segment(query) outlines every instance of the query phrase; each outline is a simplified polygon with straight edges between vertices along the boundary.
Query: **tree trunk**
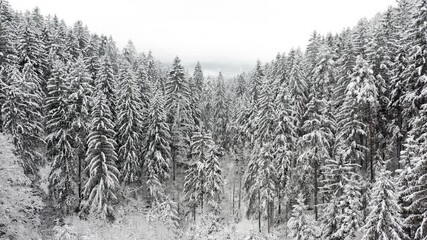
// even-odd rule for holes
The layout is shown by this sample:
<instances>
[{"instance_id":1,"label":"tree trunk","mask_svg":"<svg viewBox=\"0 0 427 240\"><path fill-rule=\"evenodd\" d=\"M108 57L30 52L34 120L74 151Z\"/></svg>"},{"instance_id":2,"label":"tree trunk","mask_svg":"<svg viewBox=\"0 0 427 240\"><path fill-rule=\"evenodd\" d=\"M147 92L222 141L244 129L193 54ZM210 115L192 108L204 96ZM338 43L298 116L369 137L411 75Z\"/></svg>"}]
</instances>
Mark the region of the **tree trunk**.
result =
<instances>
[{"instance_id":1,"label":"tree trunk","mask_svg":"<svg viewBox=\"0 0 427 240\"><path fill-rule=\"evenodd\" d=\"M369 108L369 148L370 167L371 173L370 171L371 182L374 182L374 157L375 153L374 138L374 132L373 125L372 110Z\"/></svg>"},{"instance_id":2,"label":"tree trunk","mask_svg":"<svg viewBox=\"0 0 427 240\"><path fill-rule=\"evenodd\" d=\"M267 227L268 233L270 233L271 217L270 207L270 203L267 203Z\"/></svg>"},{"instance_id":3,"label":"tree trunk","mask_svg":"<svg viewBox=\"0 0 427 240\"><path fill-rule=\"evenodd\" d=\"M81 204L83 196L82 198L82 160L80 156L78 158L78 192L79 203L78 205L80 210L80 208Z\"/></svg>"},{"instance_id":4,"label":"tree trunk","mask_svg":"<svg viewBox=\"0 0 427 240\"><path fill-rule=\"evenodd\" d=\"M194 204L193 209L193 220L195 224L196 222L196 204Z\"/></svg>"},{"instance_id":5,"label":"tree trunk","mask_svg":"<svg viewBox=\"0 0 427 240\"><path fill-rule=\"evenodd\" d=\"M82 187L81 174L81 161L79 158L78 169L78 189L79 203L80 206L82 199L81 195L82 191Z\"/></svg>"},{"instance_id":6,"label":"tree trunk","mask_svg":"<svg viewBox=\"0 0 427 240\"><path fill-rule=\"evenodd\" d=\"M203 214L203 209L204 205L203 207L204 203L204 197L202 192L201 201L201 214Z\"/></svg>"},{"instance_id":7,"label":"tree trunk","mask_svg":"<svg viewBox=\"0 0 427 240\"><path fill-rule=\"evenodd\" d=\"M277 214L278 218L278 222L280 223L281 209L281 204L282 206L281 202L282 198L280 192L278 195L278 216Z\"/></svg>"},{"instance_id":8,"label":"tree trunk","mask_svg":"<svg viewBox=\"0 0 427 240\"><path fill-rule=\"evenodd\" d=\"M172 180L175 181L176 177L176 151L175 147L172 147Z\"/></svg>"},{"instance_id":9,"label":"tree trunk","mask_svg":"<svg viewBox=\"0 0 427 240\"><path fill-rule=\"evenodd\" d=\"M261 232L261 201L260 190L258 190L258 222L259 232Z\"/></svg>"},{"instance_id":10,"label":"tree trunk","mask_svg":"<svg viewBox=\"0 0 427 240\"><path fill-rule=\"evenodd\" d=\"M239 180L239 186L238 201L238 208L239 212L241 208L241 193L242 185L241 187L242 181L242 176L240 173Z\"/></svg>"},{"instance_id":11,"label":"tree trunk","mask_svg":"<svg viewBox=\"0 0 427 240\"><path fill-rule=\"evenodd\" d=\"M318 202L318 163L319 162L315 161L314 166L314 207L315 219L317 222L318 218L318 206L317 208ZM317 150L317 149L316 149L315 154L316 156Z\"/></svg>"},{"instance_id":12,"label":"tree trunk","mask_svg":"<svg viewBox=\"0 0 427 240\"><path fill-rule=\"evenodd\" d=\"M232 198L232 214L234 217L235 209L234 211L235 207L235 179L233 176L233 183Z\"/></svg>"},{"instance_id":13,"label":"tree trunk","mask_svg":"<svg viewBox=\"0 0 427 240\"><path fill-rule=\"evenodd\" d=\"M397 148L396 157L397 165L400 170L400 156L402 148L402 139L401 137L397 137L396 142L397 145L396 150ZM401 115L399 110L398 122L398 126L401 133L402 131L403 124L402 113Z\"/></svg>"}]
</instances>

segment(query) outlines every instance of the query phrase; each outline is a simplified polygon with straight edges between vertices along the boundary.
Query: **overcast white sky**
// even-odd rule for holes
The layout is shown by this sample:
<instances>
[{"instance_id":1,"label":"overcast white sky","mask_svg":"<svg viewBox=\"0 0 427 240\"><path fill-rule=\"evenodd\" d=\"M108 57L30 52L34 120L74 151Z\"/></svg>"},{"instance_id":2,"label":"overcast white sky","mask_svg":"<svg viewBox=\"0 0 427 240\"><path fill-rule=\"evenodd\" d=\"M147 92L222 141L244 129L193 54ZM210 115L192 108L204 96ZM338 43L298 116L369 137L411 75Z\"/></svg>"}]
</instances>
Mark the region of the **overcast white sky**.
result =
<instances>
[{"instance_id":1,"label":"overcast white sky","mask_svg":"<svg viewBox=\"0 0 427 240\"><path fill-rule=\"evenodd\" d=\"M329 32L336 33L346 27L354 26L361 17L372 18L378 11L385 11L389 5L396 5L395 0L120 0L9 0L12 7L21 11L30 10L38 6L44 15L55 14L64 19L69 25L78 20L82 20L92 32L113 36L121 49L130 38L139 51L147 51L151 49L155 57L163 62L171 62L174 56L178 55L186 66L191 67L199 60L206 72L211 73L221 70L228 76L251 68L257 59L268 61L274 58L277 53L287 51L291 48L301 46L303 49L314 29L323 34Z\"/></svg>"}]
</instances>

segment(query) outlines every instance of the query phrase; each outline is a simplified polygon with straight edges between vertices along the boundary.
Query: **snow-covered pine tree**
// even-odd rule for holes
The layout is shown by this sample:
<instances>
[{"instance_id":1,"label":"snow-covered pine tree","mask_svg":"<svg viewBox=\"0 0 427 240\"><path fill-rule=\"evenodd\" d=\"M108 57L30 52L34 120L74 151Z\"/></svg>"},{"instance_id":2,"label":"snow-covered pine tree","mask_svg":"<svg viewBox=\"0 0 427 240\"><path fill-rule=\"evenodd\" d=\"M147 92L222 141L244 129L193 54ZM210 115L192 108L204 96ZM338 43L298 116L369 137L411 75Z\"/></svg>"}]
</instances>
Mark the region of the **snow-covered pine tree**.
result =
<instances>
[{"instance_id":1,"label":"snow-covered pine tree","mask_svg":"<svg viewBox=\"0 0 427 240\"><path fill-rule=\"evenodd\" d=\"M237 84L236 91L237 97L243 97L243 95L247 94L247 89L248 87L245 78L243 74L241 74L237 76Z\"/></svg>"},{"instance_id":2,"label":"snow-covered pine tree","mask_svg":"<svg viewBox=\"0 0 427 240\"><path fill-rule=\"evenodd\" d=\"M244 188L250 201L248 212L257 212L258 223L259 231L261 231L261 223L263 215L267 215L268 225L268 230L270 233L271 221L272 205L277 193L276 189L277 173L274 163L272 144L270 143L259 142L255 144L251 159L244 175Z\"/></svg>"},{"instance_id":3,"label":"snow-covered pine tree","mask_svg":"<svg viewBox=\"0 0 427 240\"><path fill-rule=\"evenodd\" d=\"M201 126L202 122L201 121L202 118L201 113L202 104L201 106L201 92L198 91L195 80L191 77L189 77L190 95L190 105L191 119L193 123L191 127L191 132L197 131Z\"/></svg>"},{"instance_id":4,"label":"snow-covered pine tree","mask_svg":"<svg viewBox=\"0 0 427 240\"><path fill-rule=\"evenodd\" d=\"M338 125L337 136L337 143L344 147L339 148L343 153L337 153L344 157L344 161L350 163L363 165L365 161L365 156L364 152L366 148L361 141L362 138L366 136L366 126L364 123L359 110L359 106L357 101L358 97L359 91L357 91L355 86L358 81L357 81L347 86L347 88L343 105L341 105L337 112ZM359 80L356 76L353 80Z\"/></svg>"},{"instance_id":5,"label":"snow-covered pine tree","mask_svg":"<svg viewBox=\"0 0 427 240\"><path fill-rule=\"evenodd\" d=\"M142 164L141 151L143 141L142 136L143 120L141 103L134 73L129 63L123 61L120 66L118 79L119 85L117 100L117 107L116 112L118 113L117 118L116 130L117 132L119 168L121 172L122 181L128 183L134 182L138 177Z\"/></svg>"},{"instance_id":6,"label":"snow-covered pine tree","mask_svg":"<svg viewBox=\"0 0 427 240\"><path fill-rule=\"evenodd\" d=\"M186 200L191 208L193 209L193 216L194 222L196 219L196 207L199 206L201 207L201 211L203 212L204 203L206 188L205 190L206 172L206 163L208 155L208 151L212 148L214 143L210 134L203 132L195 132L192 137L191 145L192 155L192 161L187 171L186 172L184 188L184 192Z\"/></svg>"},{"instance_id":7,"label":"snow-covered pine tree","mask_svg":"<svg viewBox=\"0 0 427 240\"><path fill-rule=\"evenodd\" d=\"M369 152L367 161L364 166L366 170L369 160L369 164L370 176L371 182L374 181L374 157L376 152L375 145L376 124L375 119L378 106L378 92L377 88L375 84L375 77L373 76L373 72L367 61L363 59L363 57L359 55L356 60L356 64L350 77L351 79L349 84L347 87L347 95L350 95L356 98L357 104L360 104L360 112L355 114L361 116L365 115L363 121L366 122L367 131L367 135L366 146Z\"/></svg>"},{"instance_id":8,"label":"snow-covered pine tree","mask_svg":"<svg viewBox=\"0 0 427 240\"><path fill-rule=\"evenodd\" d=\"M90 37L86 47L83 51L84 61L87 67L87 69L93 80L94 82L98 77L98 72L100 68L100 58L99 54L100 50L100 39L98 35L94 34L90 36Z\"/></svg>"},{"instance_id":9,"label":"snow-covered pine tree","mask_svg":"<svg viewBox=\"0 0 427 240\"><path fill-rule=\"evenodd\" d=\"M302 181L300 182L304 182L303 186L312 185L309 189L313 189L314 199L314 207L315 219L317 222L318 216L318 209L317 205L318 203L319 181L319 173L324 163L329 157L330 142L329 140L333 138L333 134L331 130L325 126L329 125L327 118L324 116L325 108L325 100L321 99L317 96L316 89L322 89L317 83L312 89L310 96L310 100L306 106L307 110L304 116L305 120L301 128L305 134L299 139L299 146L301 146L301 153L298 157L298 165L309 165L305 167L301 169L309 169L308 173L301 173ZM309 184L306 183L309 178L313 182Z\"/></svg>"},{"instance_id":10,"label":"snow-covered pine tree","mask_svg":"<svg viewBox=\"0 0 427 240\"><path fill-rule=\"evenodd\" d=\"M221 195L223 191L223 186L222 171L220 165L217 148L212 140L208 140L207 144L211 144L210 145L207 150L205 166L204 170L206 177L204 183L205 195L208 200L208 204L212 207L214 214L219 215L220 209Z\"/></svg>"},{"instance_id":11,"label":"snow-covered pine tree","mask_svg":"<svg viewBox=\"0 0 427 240\"><path fill-rule=\"evenodd\" d=\"M351 31L348 29L339 34L336 46L334 49L337 53L336 67L337 69L336 84L334 88L333 102L335 109L341 108L344 103L346 94L347 87L350 81L349 75L350 75L354 67L356 59L354 52L354 47L352 43Z\"/></svg>"},{"instance_id":12,"label":"snow-covered pine tree","mask_svg":"<svg viewBox=\"0 0 427 240\"><path fill-rule=\"evenodd\" d=\"M252 103L255 105L257 104L259 96L261 92L262 80L263 82L264 75L263 68L260 61L258 60L254 69L251 78L250 76L249 87L249 91L251 98Z\"/></svg>"},{"instance_id":13,"label":"snow-covered pine tree","mask_svg":"<svg viewBox=\"0 0 427 240\"><path fill-rule=\"evenodd\" d=\"M11 57L15 57L16 52L13 43L14 34L13 27L14 22L12 22L13 18L12 17L12 13L8 1L5 0L0 3L1 4L0 9L0 68L6 65L11 63Z\"/></svg>"},{"instance_id":14,"label":"snow-covered pine tree","mask_svg":"<svg viewBox=\"0 0 427 240\"><path fill-rule=\"evenodd\" d=\"M162 184L169 178L171 158L170 142L171 140L169 127L167 121L166 111L164 108L164 98L160 89L158 89L154 95L153 99L151 100L150 107L147 118L147 128L145 144L146 147L145 152L145 164L148 177L147 183L151 196L158 201L163 201L163 188Z\"/></svg>"},{"instance_id":15,"label":"snow-covered pine tree","mask_svg":"<svg viewBox=\"0 0 427 240\"><path fill-rule=\"evenodd\" d=\"M117 85L115 76L113 66L109 57L105 55L101 57L100 62L100 68L98 72L98 79L96 80L96 84L102 86L98 86L103 89L107 99L107 104L111 110L113 119L115 123L117 118L116 107L116 100L117 96L116 91L116 85Z\"/></svg>"},{"instance_id":16,"label":"snow-covered pine tree","mask_svg":"<svg viewBox=\"0 0 427 240\"><path fill-rule=\"evenodd\" d=\"M303 116L305 112L305 105L307 102L307 94L308 86L307 81L303 73L303 66L302 68L303 60L303 55L300 49L291 51L290 58L288 62L290 70L289 73L289 87L290 103L293 109L293 115L295 122L294 124L297 128L297 132L300 137L302 134L300 129L303 122Z\"/></svg>"},{"instance_id":17,"label":"snow-covered pine tree","mask_svg":"<svg viewBox=\"0 0 427 240\"><path fill-rule=\"evenodd\" d=\"M411 216L411 212L408 206L412 203L408 197L411 193L409 190L410 186L416 184L417 178L418 176L413 172L414 168L420 157L418 145L414 138L413 133L409 133L403 144L404 149L401 154L401 158L400 165L402 168L395 171L398 173L397 194L398 203L401 211L401 216L405 222L403 226L406 232L411 237L413 232L415 232L416 226L405 220Z\"/></svg>"},{"instance_id":18,"label":"snow-covered pine tree","mask_svg":"<svg viewBox=\"0 0 427 240\"><path fill-rule=\"evenodd\" d=\"M370 205L371 211L366 220L366 223L363 228L364 234L362 240L400 240L409 239L403 228L403 223L400 214L400 208L397 202L395 187L390 172L382 169L373 187Z\"/></svg>"},{"instance_id":19,"label":"snow-covered pine tree","mask_svg":"<svg viewBox=\"0 0 427 240\"><path fill-rule=\"evenodd\" d=\"M408 188L403 190L401 194L404 196L404 201L410 205L405 208L408 215L405 220L405 224L415 233L410 235L415 239L425 239L427 236L427 207L424 202L427 193L426 188L427 172L426 174L427 164L427 152L425 147L423 147L427 139L427 104L423 104L418 116L412 121L412 128L409 134L409 137L414 137L414 143L409 138L407 143L412 145L407 145L407 153L402 156L408 154L407 159L408 176L404 176L409 180L408 184Z\"/></svg>"},{"instance_id":20,"label":"snow-covered pine tree","mask_svg":"<svg viewBox=\"0 0 427 240\"><path fill-rule=\"evenodd\" d=\"M74 176L75 178L75 162L74 141L71 126L71 121L69 121L69 83L65 81L67 78L65 68L65 64L58 60L54 62L50 78L47 85L47 96L45 105L46 117L46 139L48 154L52 161L52 169L49 176L49 192L51 197L56 200L61 210L68 213L69 209L73 204L73 197L75 185Z\"/></svg>"},{"instance_id":21,"label":"snow-covered pine tree","mask_svg":"<svg viewBox=\"0 0 427 240\"><path fill-rule=\"evenodd\" d=\"M139 89L139 96L142 109L145 111L149 108L150 102L150 100L152 96L152 89L154 86L152 82L150 80L148 76L147 68L147 64L148 64L146 59L139 57L141 58L137 58L135 63L133 67L134 73L135 71L136 82Z\"/></svg>"},{"instance_id":22,"label":"snow-covered pine tree","mask_svg":"<svg viewBox=\"0 0 427 240\"><path fill-rule=\"evenodd\" d=\"M358 173L353 173L349 177L344 187L343 192L341 203L342 213L342 224L338 230L340 232L348 239L354 239L359 229L363 226L363 222L362 209L363 208L361 190L362 192L362 179Z\"/></svg>"},{"instance_id":23,"label":"snow-covered pine tree","mask_svg":"<svg viewBox=\"0 0 427 240\"><path fill-rule=\"evenodd\" d=\"M318 239L319 233L314 221L307 215L308 207L305 203L304 194L299 192L297 199L296 198L297 203L293 207L291 218L288 221L287 226L289 230L288 235L289 238L295 240L313 240Z\"/></svg>"},{"instance_id":24,"label":"snow-covered pine tree","mask_svg":"<svg viewBox=\"0 0 427 240\"><path fill-rule=\"evenodd\" d=\"M200 98L204 88L204 79L203 72L201 66L199 62L197 62L197 63L194 70L193 75L193 81L196 88L197 93L198 95L199 100Z\"/></svg>"},{"instance_id":25,"label":"snow-covered pine tree","mask_svg":"<svg viewBox=\"0 0 427 240\"><path fill-rule=\"evenodd\" d=\"M47 55L44 43L43 43L40 30L35 25L34 21L29 16L25 16L18 28L18 32L16 46L17 51L18 55L18 63L22 72L25 72L22 70L26 65L30 64L38 80L38 84L37 88L41 91L39 92L46 93L41 90L45 90L46 84L45 75L47 71L46 67Z\"/></svg>"},{"instance_id":26,"label":"snow-covered pine tree","mask_svg":"<svg viewBox=\"0 0 427 240\"><path fill-rule=\"evenodd\" d=\"M10 8L8 1L2 1L0 4L0 112L1 114L1 109L4 102L6 92L5 91L7 87L9 80L7 75L12 65L17 62L16 52L13 43L14 35L11 9ZM3 118L0 113L0 126L3 126ZM0 132L2 132L4 128L0 127Z\"/></svg>"},{"instance_id":27,"label":"snow-covered pine tree","mask_svg":"<svg viewBox=\"0 0 427 240\"><path fill-rule=\"evenodd\" d=\"M427 0L421 0L419 1L414 1L416 7L414 9L411 18L412 21L406 34L407 45L409 49L407 57L408 61L408 64L402 74L403 83L407 92L404 97L404 102L405 106L404 111L406 116L411 117L416 116L422 105L426 103L425 79L427 74L427 69L426 65L427 57L427 40L425 36L427 29Z\"/></svg>"},{"instance_id":28,"label":"snow-covered pine tree","mask_svg":"<svg viewBox=\"0 0 427 240\"><path fill-rule=\"evenodd\" d=\"M392 119L388 107L390 103L391 83L393 63L395 56L396 48L395 44L397 31L393 21L394 14L392 9L390 7L384 14L374 32L367 49L367 57L372 64L372 68L375 78L375 84L377 88L378 96L377 121L377 135L375 143L377 151L375 157L377 158L386 159L393 158L393 163L395 166L399 166L399 161L396 157L396 138L399 138L398 134L391 134L390 127L394 128L393 124L390 124L388 119Z\"/></svg>"},{"instance_id":29,"label":"snow-covered pine tree","mask_svg":"<svg viewBox=\"0 0 427 240\"><path fill-rule=\"evenodd\" d=\"M338 142L337 148L333 158L328 159L322 169L324 173L324 179L322 182L321 192L327 201L324 205L324 210L321 217L322 225L322 236L324 239L335 240L343 239L347 236L344 230L344 218L346 217L345 213L347 206L348 200L351 196L346 197L345 192L347 187L347 193L351 193L348 183L352 178L354 179L355 172L359 165L350 162L351 159L345 160L345 152L344 148L347 148L344 142Z\"/></svg>"},{"instance_id":30,"label":"snow-covered pine tree","mask_svg":"<svg viewBox=\"0 0 427 240\"><path fill-rule=\"evenodd\" d=\"M286 198L290 200L289 183L289 179L291 175L291 168L294 158L296 137L296 131L294 123L295 122L292 116L292 109L289 98L287 81L284 80L286 73L283 56L280 65L280 69L281 73L277 73L276 80L273 87L278 92L273 101L273 104L275 112L274 121L275 123L273 137L273 145L275 162L278 174L277 178L278 202L278 217L280 221L282 210L282 199ZM288 207L288 203L284 204ZM286 215L289 211L285 211Z\"/></svg>"},{"instance_id":31,"label":"snow-covered pine tree","mask_svg":"<svg viewBox=\"0 0 427 240\"><path fill-rule=\"evenodd\" d=\"M214 80L212 77L208 77L205 82L201 98L200 100L201 104L201 121L203 125L204 128L213 131L214 125L213 127L214 103Z\"/></svg>"},{"instance_id":32,"label":"snow-covered pine tree","mask_svg":"<svg viewBox=\"0 0 427 240\"><path fill-rule=\"evenodd\" d=\"M184 69L181 64L181 61L177 56L174 60L173 64L168 76L168 79L165 85L165 92L166 100L165 107L168 112L168 123L170 126L172 140L171 145L172 169L172 180L175 180L176 172L176 162L182 162L187 156L187 149L189 142L189 137L191 128L191 124L190 93L189 83L185 77Z\"/></svg>"},{"instance_id":33,"label":"snow-covered pine tree","mask_svg":"<svg viewBox=\"0 0 427 240\"><path fill-rule=\"evenodd\" d=\"M220 72L217 79L217 84L215 88L215 95L214 100L215 98L214 109L214 122L213 127L214 125L213 134L214 140L219 143L221 147L226 148L227 146L227 130L229 119L229 115L228 102L226 96L226 90L225 86L224 79L221 72Z\"/></svg>"},{"instance_id":34,"label":"snow-covered pine tree","mask_svg":"<svg viewBox=\"0 0 427 240\"><path fill-rule=\"evenodd\" d=\"M395 151L396 159L400 160L400 155L403 149L402 145L405 139L408 125L408 111L405 110L405 100L407 91L405 81L406 77L404 75L408 68L408 59L409 51L412 42L407 40L407 34L410 21L410 16L413 6L413 0L402 0L398 2L398 7L395 9L393 23L396 27L396 39L391 39L391 44L396 47L394 54L395 56L392 63L392 74L390 82L391 87L390 96L390 102L388 108L388 110L391 116L391 120L389 126L389 130L392 134L392 139L395 143L396 147Z\"/></svg>"},{"instance_id":35,"label":"snow-covered pine tree","mask_svg":"<svg viewBox=\"0 0 427 240\"><path fill-rule=\"evenodd\" d=\"M80 204L83 198L82 194L83 178L82 174L87 162L85 162L87 146L87 137L89 130L90 113L92 101L93 88L91 84L92 80L91 76L88 72L82 56L80 54L76 61L68 63L70 71L67 80L70 84L69 88L70 94L68 95L69 113L69 120L71 124L74 145L72 146L76 149L77 161L77 176L79 203Z\"/></svg>"},{"instance_id":36,"label":"snow-covered pine tree","mask_svg":"<svg viewBox=\"0 0 427 240\"><path fill-rule=\"evenodd\" d=\"M106 97L104 93L99 89L97 89L94 107L92 114L92 120L90 130L88 137L88 148L85 161L89 163L86 169L89 175L84 188L85 201L82 203L84 210L98 213L104 218L112 216L113 212L112 202L117 199L115 192L119 184L118 180L120 173L116 166L117 159L116 147L114 126L111 120L111 112L107 104Z\"/></svg>"},{"instance_id":37,"label":"snow-covered pine tree","mask_svg":"<svg viewBox=\"0 0 427 240\"><path fill-rule=\"evenodd\" d=\"M24 75L19 71L18 66L12 66L9 70L8 77L10 84L6 87L4 101L2 108L3 124L3 129L13 137L13 142L17 150L17 153L21 156L23 161L22 163L26 173L35 173L43 157L37 150L45 142L42 138L43 131L41 110L42 98L37 92L38 86L30 80L24 78Z\"/></svg>"}]
</instances>

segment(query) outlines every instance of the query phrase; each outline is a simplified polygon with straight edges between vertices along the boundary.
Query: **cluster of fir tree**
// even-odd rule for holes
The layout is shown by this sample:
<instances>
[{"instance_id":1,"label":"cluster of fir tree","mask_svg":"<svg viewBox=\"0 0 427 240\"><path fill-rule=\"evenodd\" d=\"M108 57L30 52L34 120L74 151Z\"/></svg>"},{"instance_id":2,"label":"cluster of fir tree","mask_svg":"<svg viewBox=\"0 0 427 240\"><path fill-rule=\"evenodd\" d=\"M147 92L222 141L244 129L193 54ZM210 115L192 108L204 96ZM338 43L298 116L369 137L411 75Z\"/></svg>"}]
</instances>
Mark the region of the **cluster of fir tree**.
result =
<instances>
[{"instance_id":1,"label":"cluster of fir tree","mask_svg":"<svg viewBox=\"0 0 427 240\"><path fill-rule=\"evenodd\" d=\"M205 86L201 65L197 64L193 77L186 73L178 57L174 61L169 71L150 55L138 54L131 41L122 51L118 51L112 38L93 34L79 21L70 27L56 17L42 16L37 8L33 11L22 13L13 11L7 1L0 1L0 83L1 129L12 136L17 153L21 158L26 174L37 175L40 167L48 164L51 168L49 179L49 194L58 208L66 214L75 209L84 213L94 212L104 217L113 217L113 205L119 201L123 187L131 185L146 189L143 193L153 205L176 206L165 191L165 185L169 179L176 181L176 169L188 171L185 185L186 201L192 206L208 197L212 206L219 206L222 181L219 160L221 153L212 138L213 131L215 140L220 141L225 130L226 113L222 105L221 112L213 110L217 105L226 103L225 86L222 77L218 81L218 91L212 80ZM205 185L197 187L194 183L201 177L193 173L203 167ZM215 127L214 121L223 122L222 127ZM221 95L216 101L206 96ZM172 214L179 214L175 209L171 209ZM170 218L177 220L177 215Z\"/></svg>"},{"instance_id":2,"label":"cluster of fir tree","mask_svg":"<svg viewBox=\"0 0 427 240\"><path fill-rule=\"evenodd\" d=\"M427 0L400 0L397 5L370 20L361 19L355 27L346 29L339 34L322 36L314 32L305 51L296 48L285 54L278 54L275 60L263 65L259 62L251 73L236 77L232 84L233 92L232 104L238 113L232 115L228 129L231 149L235 154L239 170L237 176L243 183L248 202L247 217L254 215L259 220L260 230L262 220L266 220L269 231L271 226L289 221L292 205L296 204L289 228L307 229L307 239L318 237L325 239L353 239L359 232L367 239L424 239L427 235L427 208L424 202L426 194L427 155L425 150L427 118ZM316 225L320 226L319 233L296 222L308 223L300 214L313 214ZM292 234L298 240L299 234Z\"/></svg>"}]
</instances>

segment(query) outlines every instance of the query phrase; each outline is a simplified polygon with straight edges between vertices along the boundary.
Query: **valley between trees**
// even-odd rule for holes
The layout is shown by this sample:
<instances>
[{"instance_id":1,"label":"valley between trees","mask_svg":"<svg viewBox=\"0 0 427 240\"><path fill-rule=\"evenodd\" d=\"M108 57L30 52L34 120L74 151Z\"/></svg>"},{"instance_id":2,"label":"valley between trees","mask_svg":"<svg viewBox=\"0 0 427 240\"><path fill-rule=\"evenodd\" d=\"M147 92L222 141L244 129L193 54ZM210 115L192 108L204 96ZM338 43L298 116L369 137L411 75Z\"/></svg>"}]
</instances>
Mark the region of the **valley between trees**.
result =
<instances>
[{"instance_id":1,"label":"valley between trees","mask_svg":"<svg viewBox=\"0 0 427 240\"><path fill-rule=\"evenodd\" d=\"M257 62L253 70L226 80L223 76L204 76L203 63L197 63L195 69L185 69L177 56L170 67L155 59L152 53L139 53L131 41L119 51L112 37L93 34L80 20L70 27L57 16L43 16L38 8L26 13L14 11L6 0L0 0L0 125L0 239L207 239L427 239L427 176L427 0L398 0L398 7L390 8L371 19L361 19L356 25L337 34L312 34L305 50L295 48L266 63Z\"/></svg>"}]
</instances>

